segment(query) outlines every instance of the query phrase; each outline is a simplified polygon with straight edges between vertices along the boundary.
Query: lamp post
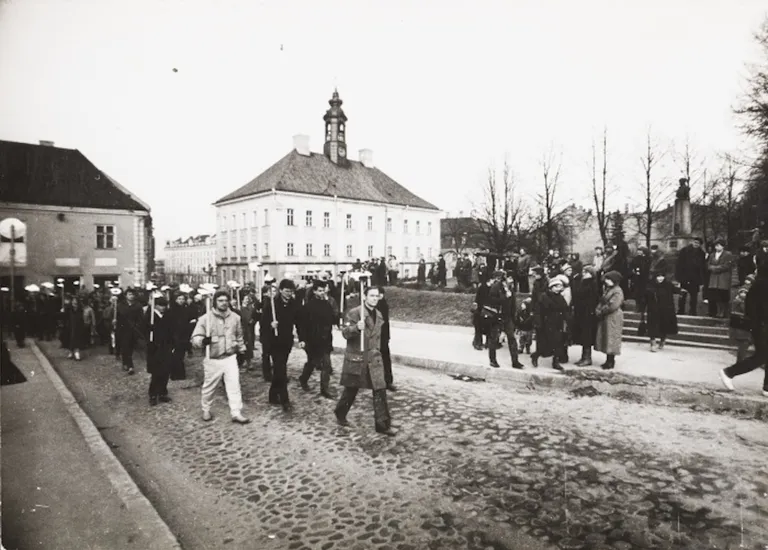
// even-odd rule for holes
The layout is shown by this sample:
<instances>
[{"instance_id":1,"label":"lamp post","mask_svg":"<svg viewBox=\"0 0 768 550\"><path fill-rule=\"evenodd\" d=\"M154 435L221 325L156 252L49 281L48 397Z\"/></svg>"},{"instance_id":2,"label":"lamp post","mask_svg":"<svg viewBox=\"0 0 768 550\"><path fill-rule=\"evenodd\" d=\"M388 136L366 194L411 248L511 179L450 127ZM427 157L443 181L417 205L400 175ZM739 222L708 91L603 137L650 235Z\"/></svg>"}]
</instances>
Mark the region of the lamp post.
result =
<instances>
[{"instance_id":1,"label":"lamp post","mask_svg":"<svg viewBox=\"0 0 768 550\"><path fill-rule=\"evenodd\" d=\"M15 271L16 253L15 244L16 238L23 238L26 233L26 226L24 222L15 218L5 218L0 224L0 234L5 237L10 239L10 252L9 256L10 264L10 293L11 307L13 307L15 300Z\"/></svg>"}]
</instances>

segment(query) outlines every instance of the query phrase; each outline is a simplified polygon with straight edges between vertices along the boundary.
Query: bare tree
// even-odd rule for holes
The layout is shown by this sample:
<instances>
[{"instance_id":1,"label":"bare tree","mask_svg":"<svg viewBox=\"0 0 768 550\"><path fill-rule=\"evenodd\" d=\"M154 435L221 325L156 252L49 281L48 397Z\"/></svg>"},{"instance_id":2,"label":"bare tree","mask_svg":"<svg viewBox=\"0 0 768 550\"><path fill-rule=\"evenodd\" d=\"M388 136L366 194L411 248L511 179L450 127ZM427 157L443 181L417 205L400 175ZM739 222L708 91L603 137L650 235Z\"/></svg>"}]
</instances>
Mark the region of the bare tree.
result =
<instances>
[{"instance_id":1,"label":"bare tree","mask_svg":"<svg viewBox=\"0 0 768 550\"><path fill-rule=\"evenodd\" d=\"M607 127L605 127L603 132L602 149L603 160L602 169L602 184L598 184L597 171L596 145L593 137L592 142L592 161L591 165L592 175L592 194L595 206L596 217L601 238L604 247L608 245L609 240L608 233L609 215L606 210L607 184Z\"/></svg>"},{"instance_id":2,"label":"bare tree","mask_svg":"<svg viewBox=\"0 0 768 550\"><path fill-rule=\"evenodd\" d=\"M447 218L444 225L446 236L450 239L451 245L451 250L455 252L457 258L461 256L462 252L466 249L470 238L470 231L472 234L479 232L478 222L471 218Z\"/></svg>"},{"instance_id":3,"label":"bare tree","mask_svg":"<svg viewBox=\"0 0 768 550\"><path fill-rule=\"evenodd\" d=\"M655 170L665 153L659 152L658 145L653 142L651 129L649 128L646 134L646 144L645 151L640 160L644 171L643 193L644 197L643 212L635 214L639 233L645 237L645 246L650 248L652 239L653 225L655 218L655 213L671 198L672 192L671 186L667 185L663 179L656 177Z\"/></svg>"},{"instance_id":4,"label":"bare tree","mask_svg":"<svg viewBox=\"0 0 768 550\"><path fill-rule=\"evenodd\" d=\"M479 229L483 232L490 251L501 255L513 250L516 238L516 232L522 219L524 209L521 201L516 195L516 184L510 166L505 159L500 182L497 177L496 170L492 168L488 168L488 176L483 188L483 200L473 212L473 218L477 221Z\"/></svg>"},{"instance_id":5,"label":"bare tree","mask_svg":"<svg viewBox=\"0 0 768 550\"><path fill-rule=\"evenodd\" d=\"M551 145L548 153L542 156L540 163L543 177L543 185L542 192L536 196L540 206L543 210L544 230L547 249L552 249L555 230L554 211L556 207L556 195L562 162L562 156L555 154Z\"/></svg>"}]
</instances>

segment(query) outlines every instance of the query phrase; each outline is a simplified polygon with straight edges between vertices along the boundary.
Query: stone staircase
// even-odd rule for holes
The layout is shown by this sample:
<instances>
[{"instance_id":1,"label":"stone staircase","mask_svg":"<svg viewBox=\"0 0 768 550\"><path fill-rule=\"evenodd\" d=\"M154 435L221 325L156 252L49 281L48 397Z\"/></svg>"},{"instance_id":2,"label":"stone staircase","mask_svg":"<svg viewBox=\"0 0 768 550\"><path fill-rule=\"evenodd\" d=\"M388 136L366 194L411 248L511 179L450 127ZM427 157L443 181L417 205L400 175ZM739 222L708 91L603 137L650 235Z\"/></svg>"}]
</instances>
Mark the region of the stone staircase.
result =
<instances>
[{"instance_id":1,"label":"stone staircase","mask_svg":"<svg viewBox=\"0 0 768 550\"><path fill-rule=\"evenodd\" d=\"M671 345L712 349L720 349L729 350L736 349L734 342L730 339L729 334L728 320L699 316L678 315L678 334L667 338L667 344ZM624 319L623 340L634 342L649 342L648 336L638 337L638 327L640 323L640 314L634 311L624 311Z\"/></svg>"}]
</instances>

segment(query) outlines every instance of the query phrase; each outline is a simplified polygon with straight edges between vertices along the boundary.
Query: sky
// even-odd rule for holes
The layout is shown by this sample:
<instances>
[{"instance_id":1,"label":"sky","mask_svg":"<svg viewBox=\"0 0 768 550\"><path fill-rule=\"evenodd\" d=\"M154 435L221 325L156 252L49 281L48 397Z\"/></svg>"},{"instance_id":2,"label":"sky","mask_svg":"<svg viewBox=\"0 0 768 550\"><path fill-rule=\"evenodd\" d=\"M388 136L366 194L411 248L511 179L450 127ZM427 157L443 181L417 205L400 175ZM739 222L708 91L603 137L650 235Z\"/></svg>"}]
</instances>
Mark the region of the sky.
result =
<instances>
[{"instance_id":1,"label":"sky","mask_svg":"<svg viewBox=\"0 0 768 550\"><path fill-rule=\"evenodd\" d=\"M482 202L481 189L489 168L498 168L505 158L514 172L519 197L534 208L541 185L541 157L551 152L562 161L555 206L590 205L591 144L608 128L609 208L632 208L643 200L641 158L648 130L662 159L657 170L659 181L676 182L681 174L681 153L687 140L696 162L693 195L700 175L718 170L720 154L750 152L731 111L743 93L750 63L759 60L753 36L768 12L765 0L439 0L274 0L0 0L0 139L36 143L41 139L78 150L152 207L159 258L166 239L215 231L214 201L251 180L291 150L294 134L308 134L312 151L322 152L323 116L334 88L338 88L348 120L347 141L351 159L363 148L373 149L375 165L413 192L449 213L467 215Z\"/></svg>"}]
</instances>

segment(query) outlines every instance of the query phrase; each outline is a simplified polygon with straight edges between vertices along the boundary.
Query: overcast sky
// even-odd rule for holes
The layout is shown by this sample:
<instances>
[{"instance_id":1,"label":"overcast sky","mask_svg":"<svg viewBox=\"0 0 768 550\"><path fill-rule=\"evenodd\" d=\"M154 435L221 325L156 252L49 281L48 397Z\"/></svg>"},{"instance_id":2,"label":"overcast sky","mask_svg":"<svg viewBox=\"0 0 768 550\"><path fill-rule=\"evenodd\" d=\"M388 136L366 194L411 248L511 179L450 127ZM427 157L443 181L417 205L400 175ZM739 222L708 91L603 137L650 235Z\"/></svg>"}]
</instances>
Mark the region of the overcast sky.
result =
<instances>
[{"instance_id":1,"label":"overcast sky","mask_svg":"<svg viewBox=\"0 0 768 550\"><path fill-rule=\"evenodd\" d=\"M714 172L717 153L744 149L732 111L744 86L748 63L757 59L753 36L767 12L765 0L580 0L436 1L72 0L11 0L0 3L0 139L28 142L51 139L59 146L77 149L152 206L159 252L166 239L215 230L212 202L256 176L291 150L293 134L309 134L312 151L322 151L323 115L334 86L338 87L348 119L348 149L355 160L359 149L372 148L376 165L412 191L446 211L470 211L472 195L490 166L508 156L523 194L532 198L541 182L538 160L551 144L564 155L557 205L589 204L590 140L608 126L612 208L640 202L640 157L649 124L661 150L681 149L687 137L698 157ZM676 181L681 167L670 151L658 175Z\"/></svg>"}]
</instances>

